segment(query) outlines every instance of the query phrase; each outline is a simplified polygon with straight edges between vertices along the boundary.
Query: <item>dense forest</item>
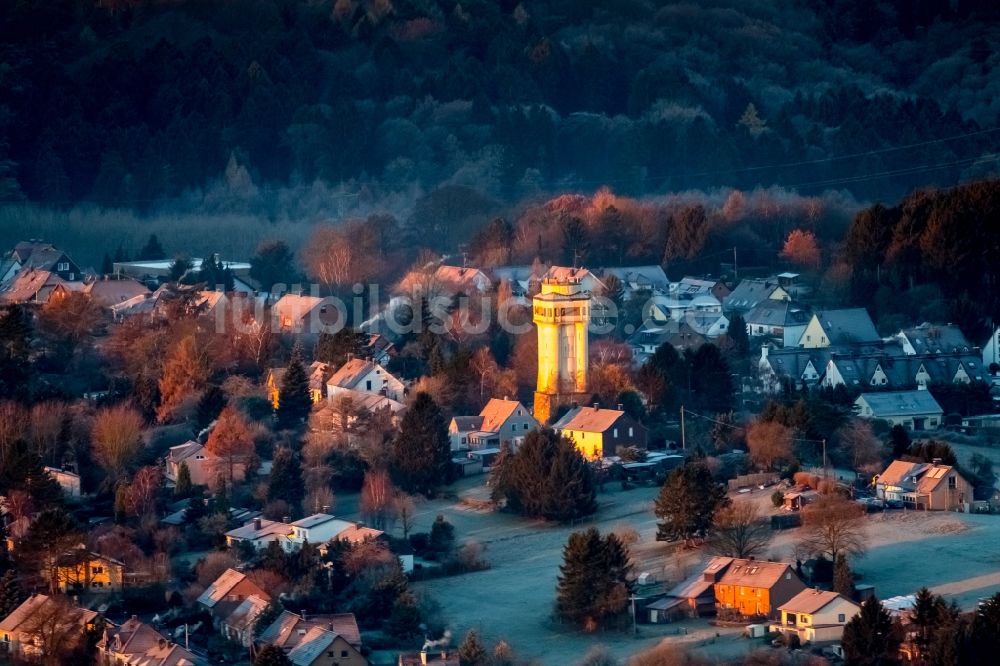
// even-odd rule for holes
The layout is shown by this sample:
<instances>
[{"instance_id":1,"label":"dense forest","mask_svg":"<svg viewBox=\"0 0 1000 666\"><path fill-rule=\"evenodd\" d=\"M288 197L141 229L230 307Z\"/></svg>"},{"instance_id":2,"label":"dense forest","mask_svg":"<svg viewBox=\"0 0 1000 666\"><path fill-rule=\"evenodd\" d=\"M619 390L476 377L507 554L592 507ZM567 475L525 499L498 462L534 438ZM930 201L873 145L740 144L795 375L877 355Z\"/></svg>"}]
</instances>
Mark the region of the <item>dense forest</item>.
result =
<instances>
[{"instance_id":1,"label":"dense forest","mask_svg":"<svg viewBox=\"0 0 1000 666\"><path fill-rule=\"evenodd\" d=\"M719 0L695 3L640 0L248 0L238 2L23 0L0 3L0 199L65 208L81 202L140 211L263 212L274 218L335 217L383 208L407 217L419 199L445 186L459 187L482 208L558 192L592 192L605 185L630 197L717 187L781 186L809 194L841 188L860 200L891 200L927 182L948 185L997 172L1000 42L993 3L896 0Z\"/></svg>"}]
</instances>

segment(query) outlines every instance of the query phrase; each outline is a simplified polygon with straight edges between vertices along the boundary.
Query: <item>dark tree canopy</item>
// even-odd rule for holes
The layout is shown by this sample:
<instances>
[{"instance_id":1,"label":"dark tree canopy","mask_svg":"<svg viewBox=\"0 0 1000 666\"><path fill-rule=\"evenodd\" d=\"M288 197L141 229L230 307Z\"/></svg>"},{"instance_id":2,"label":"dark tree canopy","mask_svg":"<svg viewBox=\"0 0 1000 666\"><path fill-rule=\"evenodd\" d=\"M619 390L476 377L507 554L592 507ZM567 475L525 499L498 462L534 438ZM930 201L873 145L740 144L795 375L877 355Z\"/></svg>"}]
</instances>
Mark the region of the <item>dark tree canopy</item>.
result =
<instances>
[{"instance_id":1,"label":"dark tree canopy","mask_svg":"<svg viewBox=\"0 0 1000 666\"><path fill-rule=\"evenodd\" d=\"M592 631L604 627L607 622L626 611L631 590L631 575L632 569L627 548L613 532L602 537L594 527L584 531L571 534L563 552L563 562L557 584L556 613L557 617Z\"/></svg>"},{"instance_id":2,"label":"dark tree canopy","mask_svg":"<svg viewBox=\"0 0 1000 666\"><path fill-rule=\"evenodd\" d=\"M547 428L530 432L515 452L505 449L495 463L491 479L492 492L495 500L505 500L507 508L520 514L563 522L583 517L596 511L596 485L593 472L571 441Z\"/></svg>"},{"instance_id":3,"label":"dark tree canopy","mask_svg":"<svg viewBox=\"0 0 1000 666\"><path fill-rule=\"evenodd\" d=\"M309 377L302 359L300 347L296 346L293 351L292 356L281 380L279 392L279 403L276 412L278 428L298 428L308 416L312 406L312 400L309 387Z\"/></svg>"},{"instance_id":4,"label":"dark tree canopy","mask_svg":"<svg viewBox=\"0 0 1000 666\"><path fill-rule=\"evenodd\" d=\"M402 419L399 432L392 444L391 457L393 476L400 487L409 492L431 494L435 488L450 483L452 479L451 454L446 421L440 409L429 394L420 391L415 397L412 404Z\"/></svg>"},{"instance_id":5,"label":"dark tree canopy","mask_svg":"<svg viewBox=\"0 0 1000 666\"><path fill-rule=\"evenodd\" d=\"M725 488L714 480L708 468L702 462L690 462L674 470L667 478L655 502L655 514L662 522L658 523L657 540L681 539L686 541L705 536L711 525L716 511L729 503Z\"/></svg>"},{"instance_id":6,"label":"dark tree canopy","mask_svg":"<svg viewBox=\"0 0 1000 666\"><path fill-rule=\"evenodd\" d=\"M875 597L871 597L862 604L860 613L850 620L845 627L842 639L842 644L848 663L864 666L886 666L897 664L901 630L894 623L889 613Z\"/></svg>"}]
</instances>

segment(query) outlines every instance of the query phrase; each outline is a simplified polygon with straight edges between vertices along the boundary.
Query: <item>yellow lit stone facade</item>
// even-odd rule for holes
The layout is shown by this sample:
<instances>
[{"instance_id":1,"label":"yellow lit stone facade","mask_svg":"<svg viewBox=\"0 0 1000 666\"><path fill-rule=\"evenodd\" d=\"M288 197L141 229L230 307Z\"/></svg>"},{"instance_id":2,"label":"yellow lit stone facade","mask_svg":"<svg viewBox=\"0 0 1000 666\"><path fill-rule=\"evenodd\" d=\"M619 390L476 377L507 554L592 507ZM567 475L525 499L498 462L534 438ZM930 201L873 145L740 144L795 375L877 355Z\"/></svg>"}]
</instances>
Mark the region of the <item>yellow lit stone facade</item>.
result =
<instances>
[{"instance_id":1,"label":"yellow lit stone facade","mask_svg":"<svg viewBox=\"0 0 1000 666\"><path fill-rule=\"evenodd\" d=\"M588 397L588 329L591 305L589 292L584 292L578 278L562 280L547 279L542 283L540 292L533 298L533 320L537 328L538 342L538 365L537 386L534 401L534 415L539 422L547 424L560 405L576 401L584 404Z\"/></svg>"}]
</instances>

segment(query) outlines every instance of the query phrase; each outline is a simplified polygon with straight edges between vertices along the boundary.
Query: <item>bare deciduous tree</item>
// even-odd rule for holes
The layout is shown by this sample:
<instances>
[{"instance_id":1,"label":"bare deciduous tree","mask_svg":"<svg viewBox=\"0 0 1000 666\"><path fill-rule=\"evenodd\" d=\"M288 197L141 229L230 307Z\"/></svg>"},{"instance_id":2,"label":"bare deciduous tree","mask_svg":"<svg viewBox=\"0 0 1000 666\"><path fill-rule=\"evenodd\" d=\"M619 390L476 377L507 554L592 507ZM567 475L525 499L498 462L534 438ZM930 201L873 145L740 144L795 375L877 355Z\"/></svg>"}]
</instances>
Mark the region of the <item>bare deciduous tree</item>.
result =
<instances>
[{"instance_id":1,"label":"bare deciduous tree","mask_svg":"<svg viewBox=\"0 0 1000 666\"><path fill-rule=\"evenodd\" d=\"M802 543L814 552L827 554L834 562L841 555L859 555L864 553L867 547L865 531L865 510L860 505L836 493L822 496L814 503L804 508L801 512L804 536Z\"/></svg>"},{"instance_id":2,"label":"bare deciduous tree","mask_svg":"<svg viewBox=\"0 0 1000 666\"><path fill-rule=\"evenodd\" d=\"M841 447L851 455L853 469L857 471L873 472L881 469L881 460L882 444L875 436L869 423L860 419L854 419L836 431L836 435Z\"/></svg>"},{"instance_id":3,"label":"bare deciduous tree","mask_svg":"<svg viewBox=\"0 0 1000 666\"><path fill-rule=\"evenodd\" d=\"M156 416L161 423L173 419L174 413L181 404L197 395L207 381L210 365L208 351L201 346L195 335L188 335L180 340L173 348L164 366L163 374L159 381L161 400Z\"/></svg>"},{"instance_id":4,"label":"bare deciduous tree","mask_svg":"<svg viewBox=\"0 0 1000 666\"><path fill-rule=\"evenodd\" d=\"M226 467L226 478L229 483L233 483L234 475L234 469L236 462L248 456L253 450L254 433L253 429L241 412L232 407L226 407L221 412L211 433L206 442L206 448L211 452L224 460Z\"/></svg>"},{"instance_id":5,"label":"bare deciduous tree","mask_svg":"<svg viewBox=\"0 0 1000 666\"><path fill-rule=\"evenodd\" d=\"M757 465L767 470L772 470L777 462L790 459L792 455L792 430L780 423L772 421L756 421L747 428L746 439L751 460Z\"/></svg>"},{"instance_id":6,"label":"bare deciduous tree","mask_svg":"<svg viewBox=\"0 0 1000 666\"><path fill-rule=\"evenodd\" d=\"M398 493L393 502L393 510L395 514L399 519L404 539L408 538L411 531L414 525L416 514L416 505L412 496L404 493Z\"/></svg>"},{"instance_id":7,"label":"bare deciduous tree","mask_svg":"<svg viewBox=\"0 0 1000 666\"><path fill-rule=\"evenodd\" d=\"M713 522L714 532L711 544L714 551L721 555L739 558L747 558L758 555L771 541L773 533L769 525L762 517L756 504L746 501L739 501L722 508L716 514Z\"/></svg>"},{"instance_id":8,"label":"bare deciduous tree","mask_svg":"<svg viewBox=\"0 0 1000 666\"><path fill-rule=\"evenodd\" d=\"M395 519L393 501L397 494L397 491L391 480L387 471L383 469L372 469L366 473L361 494L361 513L378 529L384 529L387 523Z\"/></svg>"},{"instance_id":9,"label":"bare deciduous tree","mask_svg":"<svg viewBox=\"0 0 1000 666\"><path fill-rule=\"evenodd\" d=\"M39 661L45 666L59 666L73 661L73 653L85 640L85 612L64 596L53 595L25 620L21 630L31 636L33 644L39 654Z\"/></svg>"},{"instance_id":10,"label":"bare deciduous tree","mask_svg":"<svg viewBox=\"0 0 1000 666\"><path fill-rule=\"evenodd\" d=\"M95 459L104 468L108 475L108 482L112 485L125 476L142 447L142 435L145 424L140 413L129 405L118 405L99 410L95 417L91 435Z\"/></svg>"}]
</instances>

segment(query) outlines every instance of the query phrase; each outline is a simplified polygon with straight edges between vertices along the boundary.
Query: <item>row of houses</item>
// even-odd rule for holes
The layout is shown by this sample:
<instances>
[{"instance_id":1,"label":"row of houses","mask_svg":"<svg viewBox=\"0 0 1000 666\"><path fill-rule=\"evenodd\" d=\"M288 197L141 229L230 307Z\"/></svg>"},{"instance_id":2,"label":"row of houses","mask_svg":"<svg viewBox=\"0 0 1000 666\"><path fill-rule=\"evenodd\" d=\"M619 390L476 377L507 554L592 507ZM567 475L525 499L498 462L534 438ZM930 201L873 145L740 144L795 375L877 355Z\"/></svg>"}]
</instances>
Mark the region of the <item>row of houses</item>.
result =
<instances>
[{"instance_id":1,"label":"row of houses","mask_svg":"<svg viewBox=\"0 0 1000 666\"><path fill-rule=\"evenodd\" d=\"M671 589L661 598L647 605L648 620L653 623L669 622L682 617L696 617L716 614L731 619L769 621L771 631L797 635L802 643L839 642L844 627L861 609L855 602L837 593L810 588L805 584L793 565L788 563L726 557L713 557L698 571Z\"/></svg>"},{"instance_id":2,"label":"row of houses","mask_svg":"<svg viewBox=\"0 0 1000 666\"><path fill-rule=\"evenodd\" d=\"M615 456L619 448L635 448L646 450L648 442L648 429L641 423L627 414L619 404L616 409L594 406L573 406L552 425L555 432L569 439L586 459L593 460ZM450 422L448 430L453 454L457 456L467 453L498 453L504 446L515 450L530 432L540 427L539 422L523 404L516 400L492 398L477 416L454 416Z\"/></svg>"}]
</instances>

